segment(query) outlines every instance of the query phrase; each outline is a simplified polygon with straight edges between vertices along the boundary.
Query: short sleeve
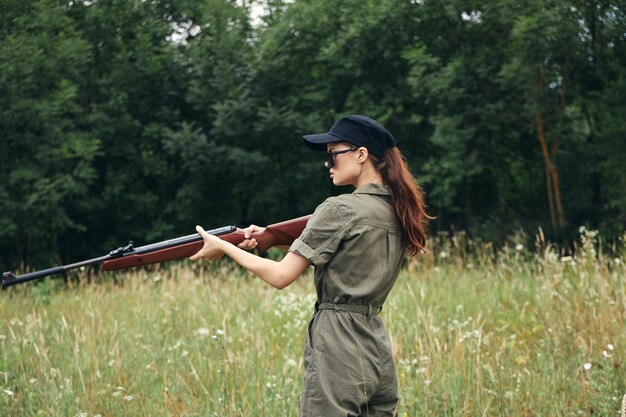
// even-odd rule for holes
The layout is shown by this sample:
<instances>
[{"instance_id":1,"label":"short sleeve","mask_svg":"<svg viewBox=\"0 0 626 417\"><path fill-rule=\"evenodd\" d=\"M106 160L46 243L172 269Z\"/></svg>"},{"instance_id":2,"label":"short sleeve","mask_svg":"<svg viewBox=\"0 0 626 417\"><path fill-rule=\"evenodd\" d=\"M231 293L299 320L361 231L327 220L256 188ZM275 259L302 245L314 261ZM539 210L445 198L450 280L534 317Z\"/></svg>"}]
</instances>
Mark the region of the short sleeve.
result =
<instances>
[{"instance_id":1,"label":"short sleeve","mask_svg":"<svg viewBox=\"0 0 626 417\"><path fill-rule=\"evenodd\" d=\"M348 219L332 201L328 200L318 206L300 237L295 240L288 251L299 254L309 260L314 267L319 268L326 264L334 255L342 239L345 235L348 229Z\"/></svg>"}]
</instances>

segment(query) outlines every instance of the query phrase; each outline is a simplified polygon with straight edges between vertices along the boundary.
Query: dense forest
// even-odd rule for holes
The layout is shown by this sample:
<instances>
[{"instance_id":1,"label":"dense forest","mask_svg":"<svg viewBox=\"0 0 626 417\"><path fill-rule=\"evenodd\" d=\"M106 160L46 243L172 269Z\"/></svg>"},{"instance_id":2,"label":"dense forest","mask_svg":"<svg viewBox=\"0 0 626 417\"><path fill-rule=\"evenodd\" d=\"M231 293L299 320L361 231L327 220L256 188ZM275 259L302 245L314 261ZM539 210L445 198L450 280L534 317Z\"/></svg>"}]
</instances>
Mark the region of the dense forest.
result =
<instances>
[{"instance_id":1,"label":"dense forest","mask_svg":"<svg viewBox=\"0 0 626 417\"><path fill-rule=\"evenodd\" d=\"M621 235L626 227L626 1L552 0L268 0L263 2L216 0L0 0L0 265L5 269L28 265L38 267L103 254L131 239L140 244L192 233L196 224L208 226L266 224L308 214L327 196L352 190L334 189L323 166L324 156L304 147L300 135L325 131L344 114L364 114L383 122L394 136L427 195L432 233L461 229L474 237L501 243L513 234L534 234L540 226L556 243L569 240L582 224L600 231L608 240ZM251 19L251 10L263 4L264 14Z\"/></svg>"}]
</instances>

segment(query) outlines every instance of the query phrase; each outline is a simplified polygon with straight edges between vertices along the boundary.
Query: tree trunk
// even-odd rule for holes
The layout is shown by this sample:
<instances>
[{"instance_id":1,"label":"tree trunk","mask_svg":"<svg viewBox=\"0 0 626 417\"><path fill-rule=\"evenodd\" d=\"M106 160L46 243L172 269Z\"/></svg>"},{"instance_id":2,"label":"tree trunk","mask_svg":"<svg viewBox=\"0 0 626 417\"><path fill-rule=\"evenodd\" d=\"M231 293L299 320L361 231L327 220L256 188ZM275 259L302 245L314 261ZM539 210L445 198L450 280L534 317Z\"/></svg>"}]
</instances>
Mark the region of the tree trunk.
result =
<instances>
[{"instance_id":1,"label":"tree trunk","mask_svg":"<svg viewBox=\"0 0 626 417\"><path fill-rule=\"evenodd\" d=\"M554 159L558 150L558 142L554 141L551 153L548 147L544 129L542 113L535 111L535 121L537 137L540 143L545 166L546 176L546 184L552 227L556 230L561 230L564 226L564 217L559 184L558 170L556 165Z\"/></svg>"}]
</instances>

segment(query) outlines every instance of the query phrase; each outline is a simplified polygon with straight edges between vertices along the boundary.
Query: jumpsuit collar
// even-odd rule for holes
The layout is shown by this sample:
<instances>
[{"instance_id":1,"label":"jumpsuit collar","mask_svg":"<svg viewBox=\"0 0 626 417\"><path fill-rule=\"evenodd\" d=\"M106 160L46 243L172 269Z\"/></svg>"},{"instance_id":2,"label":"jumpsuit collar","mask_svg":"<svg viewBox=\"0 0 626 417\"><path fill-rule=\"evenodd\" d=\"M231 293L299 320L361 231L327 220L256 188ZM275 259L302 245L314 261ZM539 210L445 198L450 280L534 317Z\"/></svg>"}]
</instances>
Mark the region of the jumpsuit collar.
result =
<instances>
[{"instance_id":1,"label":"jumpsuit collar","mask_svg":"<svg viewBox=\"0 0 626 417\"><path fill-rule=\"evenodd\" d=\"M368 183L356 189L353 193L356 194L364 194L385 195L392 195L391 191L388 186L372 183Z\"/></svg>"}]
</instances>

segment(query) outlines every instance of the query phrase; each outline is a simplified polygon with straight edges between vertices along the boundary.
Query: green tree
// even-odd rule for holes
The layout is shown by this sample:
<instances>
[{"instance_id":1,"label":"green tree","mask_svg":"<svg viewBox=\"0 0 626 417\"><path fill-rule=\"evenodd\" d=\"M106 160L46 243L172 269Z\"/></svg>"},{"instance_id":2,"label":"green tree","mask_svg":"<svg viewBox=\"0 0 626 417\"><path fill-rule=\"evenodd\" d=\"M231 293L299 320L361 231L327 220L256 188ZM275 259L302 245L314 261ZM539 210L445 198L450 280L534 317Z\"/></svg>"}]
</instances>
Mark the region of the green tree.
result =
<instances>
[{"instance_id":1,"label":"green tree","mask_svg":"<svg viewBox=\"0 0 626 417\"><path fill-rule=\"evenodd\" d=\"M89 113L81 101L80 83L88 74L91 63L90 45L78 36L76 25L65 13L65 8L54 1L4 2L1 15L0 38L0 164L0 262L6 266L20 262L27 264L50 262L50 257L56 254L61 240L61 234L67 230L85 230L85 222L70 215L73 211L78 210L96 176L91 162L101 153L101 138L89 129Z\"/></svg>"}]
</instances>

